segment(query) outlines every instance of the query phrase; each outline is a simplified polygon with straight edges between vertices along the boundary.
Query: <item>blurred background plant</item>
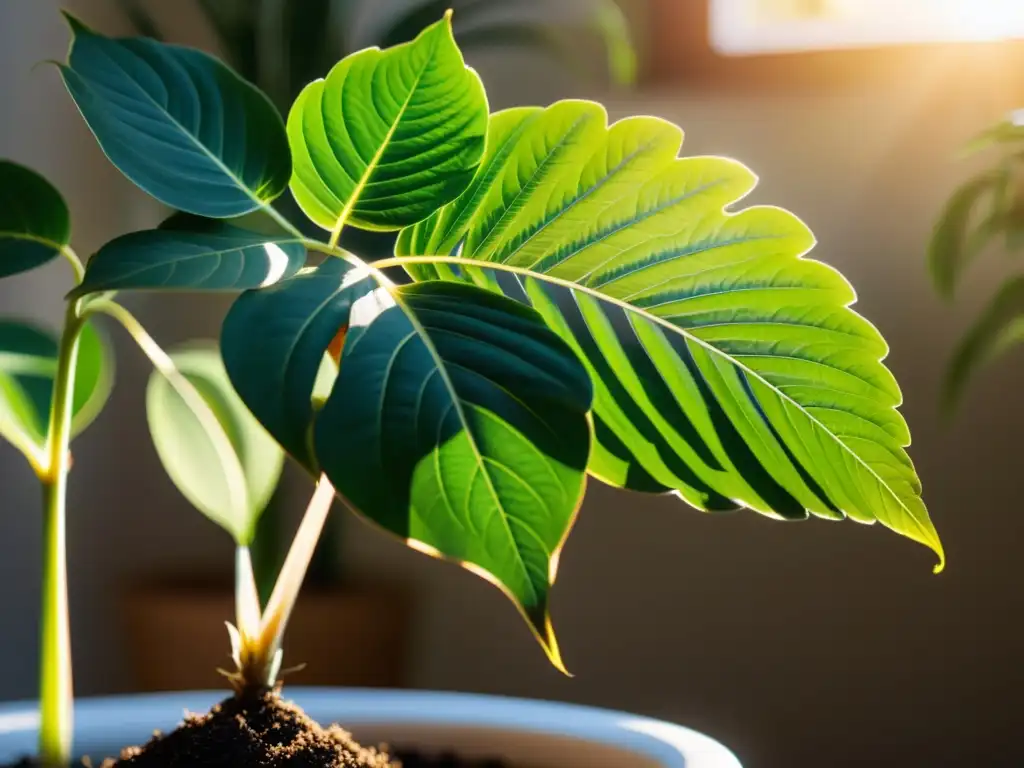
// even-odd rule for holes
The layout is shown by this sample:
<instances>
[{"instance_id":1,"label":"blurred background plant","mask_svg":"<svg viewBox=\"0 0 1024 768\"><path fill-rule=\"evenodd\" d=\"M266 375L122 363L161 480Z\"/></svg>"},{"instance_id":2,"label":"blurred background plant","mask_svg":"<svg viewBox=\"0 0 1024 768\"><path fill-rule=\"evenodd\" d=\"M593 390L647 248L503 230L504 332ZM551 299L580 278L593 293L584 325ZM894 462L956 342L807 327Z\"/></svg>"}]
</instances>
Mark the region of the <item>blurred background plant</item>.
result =
<instances>
[{"instance_id":1,"label":"blurred background plant","mask_svg":"<svg viewBox=\"0 0 1024 768\"><path fill-rule=\"evenodd\" d=\"M936 289L944 299L953 301L970 265L984 254L995 250L1014 255L1024 247L1024 110L1018 110L984 131L968 143L962 153L965 158L985 152L994 157L985 168L961 184L947 201L933 232L928 255L930 273ZM967 383L977 370L1024 341L1024 274L1016 274L1003 282L983 308L957 346L947 369L943 384L942 405L947 414L953 410L962 396Z\"/></svg>"},{"instance_id":2,"label":"blurred background plant","mask_svg":"<svg viewBox=\"0 0 1024 768\"><path fill-rule=\"evenodd\" d=\"M271 97L283 116L306 83L323 76L344 56L369 46L387 47L413 39L420 30L452 8L454 33L466 56L502 48L550 60L552 70L567 73L582 82L628 88L636 80L637 56L626 15L614 0L194 0L187 4L197 10L220 48L215 52ZM331 515L306 578L309 588L300 599L292 629L292 649L313 668L331 676L299 681L321 684L399 685L402 681L401 646L409 611L408 596L382 586L350 584L342 561L342 515ZM221 626L213 617L229 609L231 592L228 586L183 589L178 583L143 589L129 599L126 610L131 654L139 684L148 689L203 687L211 682L191 678L189 670L204 669L195 656L220 652L222 638L200 628ZM288 540L286 503L289 483L288 473L260 519L251 551L260 594L266 600L285 555ZM117 0L137 34L176 43L174 22L184 9L149 0ZM340 245L370 260L391 254L395 233L376 233L347 228ZM190 660L178 670L148 663L152 656L182 645L200 646L181 656ZM312 237L323 237L286 195L275 204L298 227ZM347 634L345 654L324 641L323 623L328 614ZM361 635L350 631L353 626L366 628Z\"/></svg>"}]
</instances>

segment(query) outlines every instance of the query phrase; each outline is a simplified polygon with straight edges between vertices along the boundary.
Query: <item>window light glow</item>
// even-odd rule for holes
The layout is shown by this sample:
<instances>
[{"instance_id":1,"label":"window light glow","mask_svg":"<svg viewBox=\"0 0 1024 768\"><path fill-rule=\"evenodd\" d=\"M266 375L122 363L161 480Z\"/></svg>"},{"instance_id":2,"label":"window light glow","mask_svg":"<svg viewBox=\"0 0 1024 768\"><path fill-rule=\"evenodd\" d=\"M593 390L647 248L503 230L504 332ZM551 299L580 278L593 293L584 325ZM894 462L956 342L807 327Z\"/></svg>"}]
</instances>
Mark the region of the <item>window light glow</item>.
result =
<instances>
[{"instance_id":1,"label":"window light glow","mask_svg":"<svg viewBox=\"0 0 1024 768\"><path fill-rule=\"evenodd\" d=\"M786 51L819 50L937 42L976 42L1024 39L1024 0L711 0L711 42L720 53L736 55Z\"/></svg>"}]
</instances>

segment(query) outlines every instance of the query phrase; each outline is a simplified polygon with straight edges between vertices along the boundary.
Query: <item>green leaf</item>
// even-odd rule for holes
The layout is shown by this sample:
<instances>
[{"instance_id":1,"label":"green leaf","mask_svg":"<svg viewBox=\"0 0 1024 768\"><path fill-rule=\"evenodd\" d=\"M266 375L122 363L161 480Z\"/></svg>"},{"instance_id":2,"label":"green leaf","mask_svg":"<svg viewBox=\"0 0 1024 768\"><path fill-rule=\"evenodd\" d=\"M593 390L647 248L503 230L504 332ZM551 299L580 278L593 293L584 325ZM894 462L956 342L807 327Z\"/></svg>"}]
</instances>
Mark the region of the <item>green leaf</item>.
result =
<instances>
[{"instance_id":1,"label":"green leaf","mask_svg":"<svg viewBox=\"0 0 1024 768\"><path fill-rule=\"evenodd\" d=\"M213 344L193 344L177 348L170 356L178 370L198 392L209 409L205 419L197 415L196 410L164 375L154 371L147 387L147 416L155 447L167 473L184 496L198 509L231 534L239 545L246 546L252 539L258 518L269 502L283 467L283 452L250 413L231 385L219 353Z\"/></svg>"},{"instance_id":2,"label":"green leaf","mask_svg":"<svg viewBox=\"0 0 1024 768\"><path fill-rule=\"evenodd\" d=\"M120 237L103 246L89 261L83 282L71 295L80 296L95 292L117 290L177 290L210 291L241 290L269 285L293 275L304 265L306 253L300 237L293 235L263 235L216 220L193 231L177 228L163 228L132 233Z\"/></svg>"},{"instance_id":3,"label":"green leaf","mask_svg":"<svg viewBox=\"0 0 1024 768\"><path fill-rule=\"evenodd\" d=\"M992 221L996 221L998 217L982 223L978 228L973 227L976 212L987 198L992 198L1009 180L1008 174L1001 169L982 173L962 185L949 200L936 225L929 245L928 262L933 281L940 294L947 299L952 297L959 278L970 261L975 256L987 239Z\"/></svg>"},{"instance_id":4,"label":"green leaf","mask_svg":"<svg viewBox=\"0 0 1024 768\"><path fill-rule=\"evenodd\" d=\"M582 497L589 446L588 413L592 392L587 374L566 344L544 326L537 313L521 304L469 285L438 283L402 287L378 286L374 276L336 260L268 290L243 294L230 313L224 328L225 361L246 402L277 438L304 456L312 432L316 465L357 510L419 551L455 561L500 587L518 606L555 665L562 666L548 613L548 601L560 551ZM319 413L310 406L317 370L341 328L344 340L337 380ZM255 377L256 365L264 366L263 377Z\"/></svg>"},{"instance_id":5,"label":"green leaf","mask_svg":"<svg viewBox=\"0 0 1024 768\"><path fill-rule=\"evenodd\" d=\"M225 366L235 388L250 409L265 427L288 452L314 475L318 475L318 464L312 450L313 399L328 347L335 338L347 328L352 303L377 288L377 282L366 273L353 269L342 259L329 259L317 268L263 290L244 292L232 306L222 326L221 345Z\"/></svg>"},{"instance_id":6,"label":"green leaf","mask_svg":"<svg viewBox=\"0 0 1024 768\"><path fill-rule=\"evenodd\" d=\"M264 95L216 59L199 51L140 38L113 39L97 34L68 14L74 37L67 64L61 67L64 82L108 158L132 181L166 205L191 213L218 218L236 217L266 205L285 190L291 171L287 139L279 113Z\"/></svg>"},{"instance_id":7,"label":"green leaf","mask_svg":"<svg viewBox=\"0 0 1024 768\"><path fill-rule=\"evenodd\" d=\"M345 222L370 230L393 230L420 220L461 193L469 182L482 154L487 123L487 101L478 75L466 67L452 35L449 16L423 31L413 42L382 51L370 48L347 57L332 69L326 79L313 82L303 90L289 113L288 130L295 166L290 189L305 213L319 226L338 233Z\"/></svg>"},{"instance_id":8,"label":"green leaf","mask_svg":"<svg viewBox=\"0 0 1024 768\"><path fill-rule=\"evenodd\" d=\"M875 328L848 308L856 297L847 282L829 266L802 257L814 244L813 236L798 218L780 208L757 206L734 212L730 207L753 189L757 178L738 162L712 157L678 158L682 135L678 127L651 117L628 118L608 128L603 107L589 102L561 102L547 109L517 109L493 115L487 154L473 183L459 199L399 236L398 255L460 254L455 264L408 265L413 277L471 280L529 301L586 362L595 386L594 422L599 445L592 454L590 472L610 483L639 490L672 489L692 505L711 510L743 505L773 516L842 518L881 523L942 553L941 544L920 497L920 483L905 451L910 433L896 408L902 395L882 361L888 349ZM518 286L495 275L518 277Z\"/></svg>"},{"instance_id":9,"label":"green leaf","mask_svg":"<svg viewBox=\"0 0 1024 768\"><path fill-rule=\"evenodd\" d=\"M947 413L952 412L961 399L967 384L975 372L1024 340L1024 277L1015 277L1004 284L983 311L958 346L948 367L943 385L942 402Z\"/></svg>"},{"instance_id":10,"label":"green leaf","mask_svg":"<svg viewBox=\"0 0 1024 768\"><path fill-rule=\"evenodd\" d=\"M46 436L58 357L58 340L53 333L19 321L0 319L0 435L20 450L38 471L47 465ZM111 391L113 378L113 360L103 339L91 324L86 324L80 335L73 400L72 435L80 434L101 411Z\"/></svg>"},{"instance_id":11,"label":"green leaf","mask_svg":"<svg viewBox=\"0 0 1024 768\"><path fill-rule=\"evenodd\" d=\"M44 178L28 168L9 161L0 160L0 278L33 269L58 256L70 241L70 216L65 202L59 192Z\"/></svg>"}]
</instances>

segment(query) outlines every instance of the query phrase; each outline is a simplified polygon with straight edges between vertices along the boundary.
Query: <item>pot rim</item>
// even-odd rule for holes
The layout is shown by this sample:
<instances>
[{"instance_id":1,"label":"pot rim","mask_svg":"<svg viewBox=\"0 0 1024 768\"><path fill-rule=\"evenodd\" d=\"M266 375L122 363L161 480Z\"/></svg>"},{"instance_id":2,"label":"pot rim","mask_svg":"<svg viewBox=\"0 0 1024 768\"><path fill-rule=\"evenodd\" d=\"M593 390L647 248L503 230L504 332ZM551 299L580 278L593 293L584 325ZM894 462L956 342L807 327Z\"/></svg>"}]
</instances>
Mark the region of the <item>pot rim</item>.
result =
<instances>
[{"instance_id":1,"label":"pot rim","mask_svg":"<svg viewBox=\"0 0 1024 768\"><path fill-rule=\"evenodd\" d=\"M358 730L359 726L410 725L444 728L486 728L574 738L594 743L627 749L660 762L666 768L743 768L734 754L714 739L688 728L652 718L580 705L488 695L408 690L294 687L286 689L284 698L295 701L316 721L339 722L343 727ZM203 712L226 696L226 691L193 691L151 694L137 694L79 699L75 705L76 752L109 747L110 733L125 730L145 734L172 727L184 711ZM39 716L33 701L0 703L0 759L16 759L34 747ZM107 734L99 741L97 733Z\"/></svg>"}]
</instances>

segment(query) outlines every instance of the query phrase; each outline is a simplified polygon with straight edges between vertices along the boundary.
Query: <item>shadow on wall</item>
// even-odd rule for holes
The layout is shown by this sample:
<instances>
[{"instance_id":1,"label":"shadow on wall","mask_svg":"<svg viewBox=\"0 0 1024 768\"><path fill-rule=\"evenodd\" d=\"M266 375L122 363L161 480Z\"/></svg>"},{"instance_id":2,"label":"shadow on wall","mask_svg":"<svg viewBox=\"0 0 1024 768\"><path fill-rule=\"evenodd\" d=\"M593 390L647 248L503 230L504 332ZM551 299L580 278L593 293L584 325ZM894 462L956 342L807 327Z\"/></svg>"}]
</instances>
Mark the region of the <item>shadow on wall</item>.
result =
<instances>
[{"instance_id":1,"label":"shadow on wall","mask_svg":"<svg viewBox=\"0 0 1024 768\"><path fill-rule=\"evenodd\" d=\"M936 418L939 374L955 338L997 277L978 273L955 311L933 299L923 262L928 231L946 195L967 170L951 161L963 139L1015 104L1013 98L937 72L894 74L890 88L789 94L663 92L614 101L612 114L653 113L680 123L688 132L687 153L730 154L750 164L764 180L753 199L789 206L807 220L821 240L815 255L841 268L859 288L862 312L878 324L892 345L891 365L904 387L924 493L949 551L948 572L934 578L929 553L879 529L827 523L781 524L746 513L711 519L670 498L641 498L596 488L563 558L553 611L573 680L551 671L513 610L493 589L457 569L409 552L353 520L346 545L355 571L399 576L417 584L425 595L416 629L416 685L574 700L664 716L707 731L733 747L751 768L809 766L1024 766L1019 691L1024 683L1024 580L1016 566L1024 521L1016 507L1021 366L1009 362L981 377L955 423L945 430ZM178 498L149 446L143 414L144 360L118 337L120 376L115 405L82 439L82 476L103 478L88 486L71 481L77 512L70 521L72 605L79 690L85 694L121 690L126 685L113 608L118 583L186 561L198 570L229 561L230 541ZM67 38L52 1L8 0L0 5L0 87L9 119L0 122L0 154L34 165L64 188L73 208L77 243L83 254L117 232L155 222L159 213L116 175L97 150L51 70L28 70L37 59L62 56ZM14 451L0 446L0 476L4 490L0 520L0 591L5 607L0 653L15 660L0 683L2 698L31 696L35 687L35 610L39 539L36 487ZM0 308L55 321L63 266L58 265L0 285ZM190 303L190 328L173 327L148 305L143 308L154 334L167 342L212 331L223 304ZM502 105L522 101L517 91L544 81L543 72L503 67L496 57L480 63L486 80L500 82ZM109 4L97 0L70 4L104 29L118 29Z\"/></svg>"}]
</instances>

